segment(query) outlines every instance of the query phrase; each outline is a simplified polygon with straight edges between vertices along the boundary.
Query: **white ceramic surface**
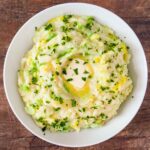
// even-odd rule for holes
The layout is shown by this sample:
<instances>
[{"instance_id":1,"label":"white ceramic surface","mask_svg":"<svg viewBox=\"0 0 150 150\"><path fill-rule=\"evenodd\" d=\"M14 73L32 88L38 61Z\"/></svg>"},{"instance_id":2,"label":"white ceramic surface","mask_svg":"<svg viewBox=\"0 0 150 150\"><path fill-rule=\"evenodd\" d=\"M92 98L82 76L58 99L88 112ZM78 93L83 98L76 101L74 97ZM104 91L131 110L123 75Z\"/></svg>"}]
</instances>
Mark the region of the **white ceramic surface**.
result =
<instances>
[{"instance_id":1,"label":"white ceramic surface","mask_svg":"<svg viewBox=\"0 0 150 150\"><path fill-rule=\"evenodd\" d=\"M38 137L48 142L59 145L63 146L72 147L80 147L87 146L99 143L105 141L109 139L118 133L127 126L136 114L140 107L144 97L146 89L147 83L147 65L143 49L140 42L135 34L129 26L119 17L113 13L101 7L89 4L79 3L67 3L65 4L57 5L44 10L34 16L30 19L22 26L13 39L10 45L5 59L3 76L4 78L4 85L7 98L12 110L20 122L31 132ZM24 110L24 106L22 101L18 93L17 84L17 71L19 67L21 59L24 55L32 46L32 38L34 34L34 30L35 26L40 26L50 19L57 16L66 14L70 14L94 16L97 21L107 25L116 31L117 35L121 38L128 44L130 48L130 52L132 56L131 64L129 66L130 74L133 80L134 88L132 93L127 100L122 106L118 113L118 115L111 120L104 126L99 128L91 129L85 129L78 133L77 132L65 133L51 133L47 130L46 135L43 135L42 131L36 126L31 117L26 114ZM133 94L134 98L130 98Z\"/></svg>"}]
</instances>

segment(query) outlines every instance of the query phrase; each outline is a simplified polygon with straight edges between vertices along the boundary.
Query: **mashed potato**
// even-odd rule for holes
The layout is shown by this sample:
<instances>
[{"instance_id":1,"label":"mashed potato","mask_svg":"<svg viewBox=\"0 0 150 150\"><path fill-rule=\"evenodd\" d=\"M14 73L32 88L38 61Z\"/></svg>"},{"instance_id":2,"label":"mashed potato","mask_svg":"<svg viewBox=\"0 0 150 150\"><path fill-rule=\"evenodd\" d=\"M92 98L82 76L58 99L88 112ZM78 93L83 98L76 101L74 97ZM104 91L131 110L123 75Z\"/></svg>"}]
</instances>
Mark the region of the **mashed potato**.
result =
<instances>
[{"instance_id":1,"label":"mashed potato","mask_svg":"<svg viewBox=\"0 0 150 150\"><path fill-rule=\"evenodd\" d=\"M18 84L19 92L24 102L26 111L43 130L48 129L51 131L71 131L75 130L78 131L83 128L92 128L103 125L107 121L116 115L121 103L125 101L132 89L132 81L128 74L128 70L127 65L129 64L130 56L128 52L128 48L124 42L116 36L113 30L106 26L98 23L93 17L68 15L64 15L51 19L44 25L35 29L34 44L32 48L25 56L21 61L21 66L18 75Z\"/></svg>"}]
</instances>

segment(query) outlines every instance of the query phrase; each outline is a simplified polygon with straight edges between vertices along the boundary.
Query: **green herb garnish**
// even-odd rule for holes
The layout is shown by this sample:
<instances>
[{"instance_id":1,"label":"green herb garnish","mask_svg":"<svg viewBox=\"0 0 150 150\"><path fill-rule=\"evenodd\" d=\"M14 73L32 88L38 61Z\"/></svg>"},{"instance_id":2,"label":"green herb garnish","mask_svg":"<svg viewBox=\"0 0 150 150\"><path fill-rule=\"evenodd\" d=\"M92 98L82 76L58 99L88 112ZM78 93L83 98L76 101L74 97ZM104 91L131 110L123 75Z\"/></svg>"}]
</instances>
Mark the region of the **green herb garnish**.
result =
<instances>
[{"instance_id":1,"label":"green herb garnish","mask_svg":"<svg viewBox=\"0 0 150 150\"><path fill-rule=\"evenodd\" d=\"M52 24L49 24L45 26L45 30L49 30L52 29Z\"/></svg>"},{"instance_id":2,"label":"green herb garnish","mask_svg":"<svg viewBox=\"0 0 150 150\"><path fill-rule=\"evenodd\" d=\"M76 27L78 23L77 22L76 20L73 24L73 27Z\"/></svg>"},{"instance_id":3,"label":"green herb garnish","mask_svg":"<svg viewBox=\"0 0 150 150\"><path fill-rule=\"evenodd\" d=\"M60 104L64 103L63 102L63 98L59 96L55 95L56 94L52 91L50 95L50 97L56 101L59 101Z\"/></svg>"},{"instance_id":4,"label":"green herb garnish","mask_svg":"<svg viewBox=\"0 0 150 150\"><path fill-rule=\"evenodd\" d=\"M108 83L114 82L114 80L112 79L107 80Z\"/></svg>"},{"instance_id":5,"label":"green herb garnish","mask_svg":"<svg viewBox=\"0 0 150 150\"><path fill-rule=\"evenodd\" d=\"M72 101L72 107L75 107L76 106L76 102L73 98L71 101Z\"/></svg>"},{"instance_id":6,"label":"green herb garnish","mask_svg":"<svg viewBox=\"0 0 150 150\"><path fill-rule=\"evenodd\" d=\"M82 77L82 80L85 81L86 81L86 77Z\"/></svg>"},{"instance_id":7,"label":"green herb garnish","mask_svg":"<svg viewBox=\"0 0 150 150\"><path fill-rule=\"evenodd\" d=\"M112 99L108 100L108 104L109 104L113 101L111 100Z\"/></svg>"},{"instance_id":8,"label":"green herb garnish","mask_svg":"<svg viewBox=\"0 0 150 150\"><path fill-rule=\"evenodd\" d=\"M36 84L38 80L37 77L32 77L32 84Z\"/></svg>"},{"instance_id":9,"label":"green herb garnish","mask_svg":"<svg viewBox=\"0 0 150 150\"><path fill-rule=\"evenodd\" d=\"M109 117L103 113L101 113L100 116L102 120L105 120Z\"/></svg>"},{"instance_id":10,"label":"green herb garnish","mask_svg":"<svg viewBox=\"0 0 150 150\"><path fill-rule=\"evenodd\" d=\"M86 70L85 69L84 74L88 74L90 73Z\"/></svg>"},{"instance_id":11,"label":"green herb garnish","mask_svg":"<svg viewBox=\"0 0 150 150\"><path fill-rule=\"evenodd\" d=\"M85 112L86 108L84 107L83 109L82 107L82 111Z\"/></svg>"},{"instance_id":12,"label":"green herb garnish","mask_svg":"<svg viewBox=\"0 0 150 150\"><path fill-rule=\"evenodd\" d=\"M90 108L97 109L98 109L98 106L94 106Z\"/></svg>"},{"instance_id":13,"label":"green herb garnish","mask_svg":"<svg viewBox=\"0 0 150 150\"><path fill-rule=\"evenodd\" d=\"M102 86L100 87L102 91L108 90L110 88L108 87Z\"/></svg>"},{"instance_id":14,"label":"green herb garnish","mask_svg":"<svg viewBox=\"0 0 150 150\"><path fill-rule=\"evenodd\" d=\"M40 91L36 89L34 92L36 94L40 93L38 92Z\"/></svg>"},{"instance_id":15,"label":"green herb garnish","mask_svg":"<svg viewBox=\"0 0 150 150\"><path fill-rule=\"evenodd\" d=\"M72 81L74 79L72 78L68 78L67 81Z\"/></svg>"},{"instance_id":16,"label":"green herb garnish","mask_svg":"<svg viewBox=\"0 0 150 150\"><path fill-rule=\"evenodd\" d=\"M79 61L77 60L75 60L75 63L79 64Z\"/></svg>"},{"instance_id":17,"label":"green herb garnish","mask_svg":"<svg viewBox=\"0 0 150 150\"><path fill-rule=\"evenodd\" d=\"M63 36L62 40L66 42L69 42L73 39L71 37L67 36Z\"/></svg>"},{"instance_id":18,"label":"green herb garnish","mask_svg":"<svg viewBox=\"0 0 150 150\"><path fill-rule=\"evenodd\" d=\"M58 107L53 109L56 111L58 111L62 108Z\"/></svg>"},{"instance_id":19,"label":"green herb garnish","mask_svg":"<svg viewBox=\"0 0 150 150\"><path fill-rule=\"evenodd\" d=\"M49 104L51 102L48 100L46 100L46 103Z\"/></svg>"},{"instance_id":20,"label":"green herb garnish","mask_svg":"<svg viewBox=\"0 0 150 150\"><path fill-rule=\"evenodd\" d=\"M59 72L58 71L54 72L57 74L55 75L59 75Z\"/></svg>"},{"instance_id":21,"label":"green herb garnish","mask_svg":"<svg viewBox=\"0 0 150 150\"><path fill-rule=\"evenodd\" d=\"M78 68L75 68L74 71L75 74L78 75Z\"/></svg>"},{"instance_id":22,"label":"green herb garnish","mask_svg":"<svg viewBox=\"0 0 150 150\"><path fill-rule=\"evenodd\" d=\"M86 61L82 64L84 65L88 63L88 61Z\"/></svg>"},{"instance_id":23,"label":"green herb garnish","mask_svg":"<svg viewBox=\"0 0 150 150\"><path fill-rule=\"evenodd\" d=\"M64 67L62 70L62 73L66 75L67 73L66 69Z\"/></svg>"},{"instance_id":24,"label":"green herb garnish","mask_svg":"<svg viewBox=\"0 0 150 150\"><path fill-rule=\"evenodd\" d=\"M66 33L67 32L69 31L69 28L65 26L61 26L62 31Z\"/></svg>"},{"instance_id":25,"label":"green herb garnish","mask_svg":"<svg viewBox=\"0 0 150 150\"><path fill-rule=\"evenodd\" d=\"M63 17L63 21L64 23L68 23L70 18L73 16L71 15L64 15Z\"/></svg>"},{"instance_id":26,"label":"green herb garnish","mask_svg":"<svg viewBox=\"0 0 150 150\"><path fill-rule=\"evenodd\" d=\"M68 119L66 118L62 119L57 119L53 122L51 123L51 127L52 127L57 131L68 131L68 127L69 129L68 124Z\"/></svg>"},{"instance_id":27,"label":"green herb garnish","mask_svg":"<svg viewBox=\"0 0 150 150\"><path fill-rule=\"evenodd\" d=\"M42 129L43 133L46 129L46 126L45 125Z\"/></svg>"},{"instance_id":28,"label":"green herb garnish","mask_svg":"<svg viewBox=\"0 0 150 150\"><path fill-rule=\"evenodd\" d=\"M57 43L52 46L54 47L58 47L60 45Z\"/></svg>"}]
</instances>

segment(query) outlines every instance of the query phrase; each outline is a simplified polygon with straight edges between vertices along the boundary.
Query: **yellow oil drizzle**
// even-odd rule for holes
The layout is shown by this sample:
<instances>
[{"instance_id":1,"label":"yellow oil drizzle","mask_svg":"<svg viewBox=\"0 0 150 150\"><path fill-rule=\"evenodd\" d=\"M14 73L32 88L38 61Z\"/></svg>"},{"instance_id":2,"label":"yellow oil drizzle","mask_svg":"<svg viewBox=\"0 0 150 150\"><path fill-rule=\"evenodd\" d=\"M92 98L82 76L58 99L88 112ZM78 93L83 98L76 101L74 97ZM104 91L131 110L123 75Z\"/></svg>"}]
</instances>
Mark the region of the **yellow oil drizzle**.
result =
<instances>
[{"instance_id":1,"label":"yellow oil drizzle","mask_svg":"<svg viewBox=\"0 0 150 150\"><path fill-rule=\"evenodd\" d=\"M127 77L126 76L122 76L120 80L117 84L113 86L112 90L116 92L116 90L117 92L119 88L126 83L127 79Z\"/></svg>"},{"instance_id":2,"label":"yellow oil drizzle","mask_svg":"<svg viewBox=\"0 0 150 150\"><path fill-rule=\"evenodd\" d=\"M67 81L63 75L60 77L62 77L64 84L64 86L68 89L66 90L74 96L81 97L83 97L89 94L90 92L89 79L86 80L86 82L82 88L75 88L72 84ZM86 65L90 72L90 75L93 76L94 72L92 66L90 64L86 64ZM83 60L86 61L84 57L80 55L76 55L76 56L72 58L78 58ZM68 64L71 62L67 61L64 66L64 67L68 65Z\"/></svg>"}]
</instances>

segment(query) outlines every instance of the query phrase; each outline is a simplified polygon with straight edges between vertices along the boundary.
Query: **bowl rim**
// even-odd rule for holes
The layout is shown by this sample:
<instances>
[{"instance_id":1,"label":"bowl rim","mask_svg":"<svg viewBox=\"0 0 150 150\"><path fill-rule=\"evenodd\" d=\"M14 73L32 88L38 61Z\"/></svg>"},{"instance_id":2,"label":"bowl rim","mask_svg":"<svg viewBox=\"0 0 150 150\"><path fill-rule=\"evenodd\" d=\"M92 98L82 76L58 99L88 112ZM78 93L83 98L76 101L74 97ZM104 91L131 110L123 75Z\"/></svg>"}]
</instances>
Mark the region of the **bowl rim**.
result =
<instances>
[{"instance_id":1,"label":"bowl rim","mask_svg":"<svg viewBox=\"0 0 150 150\"><path fill-rule=\"evenodd\" d=\"M4 61L3 68L3 82L5 94L10 107L11 107L12 112L14 113L16 117L23 126L34 135L43 140L49 143L60 146L65 147L85 147L94 145L99 144L110 139L115 136L125 128L133 119L136 115L140 108L144 99L147 88L148 82L148 67L146 58L145 54L144 49L138 37L132 28L119 16L110 10L101 6L95 5L95 4L79 2L68 2L66 3L62 3L55 5L49 7L40 11L34 15L29 18L26 22L22 24L20 28L18 29L16 33L13 37L7 50ZM42 137L29 128L27 124L20 118L13 107L9 98L9 95L6 86L6 81L5 83L6 77L5 79L6 69L6 63L8 60L8 55L11 50L10 48L14 42L15 38L20 34L20 32L24 27L29 22L35 17L42 13L46 12L47 10L52 8L65 6L66 5L80 5L85 6L83 5L89 6L93 6L102 9L107 12L110 13L116 17L123 21L123 23L127 25L132 31L135 36L136 36L139 43L143 51L144 60L146 65L146 83L145 88L143 93L143 97L138 108L134 113L133 117L129 119L127 123L120 129L112 135L106 138L100 142L95 142L88 144L81 144L80 146L73 144L75 145L69 144L62 144L52 141L51 141L47 139Z\"/></svg>"}]
</instances>

